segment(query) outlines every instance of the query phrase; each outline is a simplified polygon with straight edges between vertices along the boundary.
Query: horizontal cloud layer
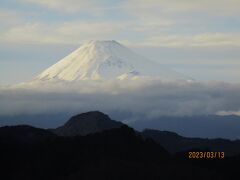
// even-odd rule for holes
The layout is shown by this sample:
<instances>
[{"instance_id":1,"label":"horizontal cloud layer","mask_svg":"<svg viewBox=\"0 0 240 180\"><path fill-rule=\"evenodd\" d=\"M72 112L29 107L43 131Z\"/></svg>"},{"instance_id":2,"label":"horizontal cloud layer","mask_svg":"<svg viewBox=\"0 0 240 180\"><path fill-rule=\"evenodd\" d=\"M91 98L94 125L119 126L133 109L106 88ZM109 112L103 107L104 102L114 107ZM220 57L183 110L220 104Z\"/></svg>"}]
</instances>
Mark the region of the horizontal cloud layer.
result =
<instances>
[{"instance_id":1,"label":"horizontal cloud layer","mask_svg":"<svg viewBox=\"0 0 240 180\"><path fill-rule=\"evenodd\" d=\"M236 84L231 84L220 82L212 82L204 83L192 82L188 83L184 82L162 82L158 80L137 80L135 81L118 81L96 82L90 82L84 81L80 83L53 83L52 85L44 84L26 84L8 88L1 88L0 93L0 115L35 114L64 113L62 112L74 113L78 113L91 110L99 110L108 113L117 112L120 114L128 114L124 119L130 121L140 118L150 119L162 116L187 116L196 115L215 114L223 112L236 112L240 110L240 85Z\"/></svg>"}]
</instances>

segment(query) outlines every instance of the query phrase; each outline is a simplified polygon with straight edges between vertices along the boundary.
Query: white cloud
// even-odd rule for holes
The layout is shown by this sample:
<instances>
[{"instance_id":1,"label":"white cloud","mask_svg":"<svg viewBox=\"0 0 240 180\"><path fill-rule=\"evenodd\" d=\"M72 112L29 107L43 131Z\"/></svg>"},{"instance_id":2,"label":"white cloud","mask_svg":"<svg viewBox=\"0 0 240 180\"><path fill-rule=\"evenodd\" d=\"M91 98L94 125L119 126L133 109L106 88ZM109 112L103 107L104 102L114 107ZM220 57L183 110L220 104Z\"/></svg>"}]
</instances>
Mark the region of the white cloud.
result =
<instances>
[{"instance_id":1,"label":"white cloud","mask_svg":"<svg viewBox=\"0 0 240 180\"><path fill-rule=\"evenodd\" d=\"M0 17L1 25L4 26L16 25L17 24L22 23L23 20L22 19L21 13L18 13L14 11L6 9L1 9L0 7Z\"/></svg>"},{"instance_id":2,"label":"white cloud","mask_svg":"<svg viewBox=\"0 0 240 180\"><path fill-rule=\"evenodd\" d=\"M12 27L6 30L1 34L0 41L4 42L21 43L27 43L48 44L56 43L63 44L81 44L83 41L95 39L101 39L108 38L115 35L121 30L123 26L119 23L111 22L68 22L64 23L52 24L51 25L44 23L26 23L22 25Z\"/></svg>"},{"instance_id":3,"label":"white cloud","mask_svg":"<svg viewBox=\"0 0 240 180\"><path fill-rule=\"evenodd\" d=\"M238 111L220 111L215 114L223 116L233 115L240 116L240 110Z\"/></svg>"},{"instance_id":4,"label":"white cloud","mask_svg":"<svg viewBox=\"0 0 240 180\"><path fill-rule=\"evenodd\" d=\"M131 23L127 22L118 23L114 22L81 22L75 21L73 22L66 22L54 24L50 25L45 23L25 23L25 24L12 27L5 31L0 38L0 41L4 42L21 43L27 43L50 44L54 43L67 44L80 44L85 41L97 39L113 39L126 28L132 28L132 30L137 32L143 30L139 25L140 30L136 27L132 27ZM156 35L152 37L144 37L147 39L139 39L134 43L126 39L120 39L121 42L124 42L129 45L136 46L164 47L240 47L240 33L217 33L208 33L192 35L176 35L162 34ZM148 29L148 26L144 27Z\"/></svg>"},{"instance_id":5,"label":"white cloud","mask_svg":"<svg viewBox=\"0 0 240 180\"><path fill-rule=\"evenodd\" d=\"M78 83L68 85L59 83L50 87L43 84L35 89L30 88L24 89L13 89L5 88L0 91L0 114L20 114L24 113L28 114L43 113L58 113L62 112L75 113L79 111L100 110L104 112L112 112L116 111L131 115L148 119L166 115L175 116L215 114L220 111L236 111L240 109L240 85L225 83L207 82L209 83L186 83L182 82L164 83L160 81L144 81L138 80L140 81L118 81L96 82L91 82L85 81Z\"/></svg>"},{"instance_id":6,"label":"white cloud","mask_svg":"<svg viewBox=\"0 0 240 180\"><path fill-rule=\"evenodd\" d=\"M53 34L51 34L49 27L43 25L39 23L27 23L25 24L17 26L13 27L12 27L4 32L0 38L0 41L4 42L23 43L33 43L46 42L44 43L50 42L51 39L48 38L54 38Z\"/></svg>"},{"instance_id":7,"label":"white cloud","mask_svg":"<svg viewBox=\"0 0 240 180\"><path fill-rule=\"evenodd\" d=\"M86 39L86 38L90 39L98 37L103 37L107 35L110 36L117 33L121 30L123 29L123 25L121 23L109 22L66 22L59 26L57 30L56 31L61 34L63 35L77 37L81 37L81 39Z\"/></svg>"},{"instance_id":8,"label":"white cloud","mask_svg":"<svg viewBox=\"0 0 240 180\"><path fill-rule=\"evenodd\" d=\"M92 12L100 10L101 11L114 8L114 9L125 10L141 15L142 17L155 14L156 15L160 13L168 13L189 12L197 12L222 15L232 15L239 14L239 10L240 2L239 0L210 0L212 1L206 0L197 1L189 0L147 0L149 1L143 0L130 0L124 1L117 3L113 6L106 2L94 0L18 0L26 3L30 3L41 6L51 9L60 11L64 12L70 12L85 11Z\"/></svg>"},{"instance_id":9,"label":"white cloud","mask_svg":"<svg viewBox=\"0 0 240 180\"><path fill-rule=\"evenodd\" d=\"M114 17L110 20L106 21L102 20L68 21L63 21L50 23L47 21L30 21L25 20L25 22L12 24L10 27L4 28L1 31L0 41L4 42L23 43L37 43L48 44L52 43L69 44L80 44L84 41L94 39L115 39L136 46L136 44L144 46L165 47L239 47L240 43L240 33L234 33L228 32L224 33L218 32L207 32L208 28L208 23L212 20L204 20L206 24L199 25L192 16L196 12L215 12L223 15L231 13L238 13L238 8L240 5L240 1L236 0L214 0L210 1L204 0L199 2L190 0L151 0L147 1L141 0L131 0L118 3L105 3L94 0L87 1L77 0L71 0L67 1L63 0L18 0L22 2L30 3L61 11L76 12L85 12L104 13L106 9L116 8L120 16L129 16L129 19L114 21ZM176 31L184 24L187 26L194 22L199 26L205 26L205 32L197 33L192 29L188 29L189 34L180 34ZM0 11L0 19L13 19L18 17L12 12L8 12ZM187 16L182 16L178 14L185 12ZM127 34L127 37L122 36Z\"/></svg>"},{"instance_id":10,"label":"white cloud","mask_svg":"<svg viewBox=\"0 0 240 180\"><path fill-rule=\"evenodd\" d=\"M166 47L239 47L240 45L240 33L221 33L217 32L215 33L208 33L192 35L170 35L166 34L166 35L162 34L154 37L148 38L145 42L140 45L145 46Z\"/></svg>"},{"instance_id":11,"label":"white cloud","mask_svg":"<svg viewBox=\"0 0 240 180\"><path fill-rule=\"evenodd\" d=\"M188 39L192 36L199 36L193 34L202 33L206 33L208 36L208 31L212 32L211 28L217 26L220 33L223 29L223 24L226 24L224 28L225 30L229 28L227 24L231 23L232 19L227 18L237 18L240 14L239 8L240 6L240 0L204 0L200 1L186 0L151 0L147 1L143 0L130 0L125 2L122 6L122 10L132 18L134 19L136 23L142 24L142 26L138 27L139 31L145 32L146 40L151 36L155 38L167 39L167 41L171 41L170 46L178 46L179 43L182 44L184 40L188 44ZM160 33L165 33L161 35L166 37L157 37ZM177 35L180 33L188 34L186 36L182 35ZM230 45L232 43L233 39L231 39L229 43ZM228 44L225 39L223 44ZM181 38L181 42L178 43L179 38ZM196 40L198 45L200 40ZM196 38L204 38L202 37L193 37ZM171 35L175 33L175 36ZM212 37L214 33L212 33L211 36ZM171 42L176 40L177 42ZM219 27L220 24L222 27Z\"/></svg>"},{"instance_id":12,"label":"white cloud","mask_svg":"<svg viewBox=\"0 0 240 180\"><path fill-rule=\"evenodd\" d=\"M130 1L126 1L125 8L132 12L139 15L140 16L145 16L145 15L149 16L159 14L181 13L207 13L213 15L218 15L222 16L227 15L234 15L239 14L239 10L240 2L239 0L210 0L212 1L206 0L197 1L189 0L151 0L147 1L143 0L128 0Z\"/></svg>"},{"instance_id":13,"label":"white cloud","mask_svg":"<svg viewBox=\"0 0 240 180\"><path fill-rule=\"evenodd\" d=\"M103 4L96 0L20 0L20 1L37 5L48 8L49 9L56 10L60 12L66 12L70 13L81 12L88 12L94 14L99 14L103 13L104 9L105 11L106 9Z\"/></svg>"}]
</instances>

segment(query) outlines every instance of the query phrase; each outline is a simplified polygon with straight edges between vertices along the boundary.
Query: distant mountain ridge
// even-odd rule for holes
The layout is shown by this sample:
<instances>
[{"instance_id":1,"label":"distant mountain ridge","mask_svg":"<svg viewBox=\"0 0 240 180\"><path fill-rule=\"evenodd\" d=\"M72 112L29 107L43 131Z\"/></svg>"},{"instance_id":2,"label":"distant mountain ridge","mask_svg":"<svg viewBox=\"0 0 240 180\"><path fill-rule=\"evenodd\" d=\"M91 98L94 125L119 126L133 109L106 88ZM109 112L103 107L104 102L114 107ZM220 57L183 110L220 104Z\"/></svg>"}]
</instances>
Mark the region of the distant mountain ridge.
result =
<instances>
[{"instance_id":1,"label":"distant mountain ridge","mask_svg":"<svg viewBox=\"0 0 240 180\"><path fill-rule=\"evenodd\" d=\"M56 135L49 131L44 129L36 128L31 126L25 125L19 125L15 126L10 126L0 127L0 136L1 140L5 140L4 139L8 140L12 140L23 143L33 143L33 144L45 141L48 139L55 138L56 136Z\"/></svg>"},{"instance_id":2,"label":"distant mountain ridge","mask_svg":"<svg viewBox=\"0 0 240 180\"><path fill-rule=\"evenodd\" d=\"M141 133L144 137L151 138L155 141L161 144L168 152L173 153L181 152L193 149L200 149L203 151L208 150L212 151L225 152L225 154L229 156L236 155L240 154L240 140L230 141L232 140L223 139L219 138L215 139L199 138L193 138L185 137L181 136L176 133L167 131L163 131L148 129L146 129Z\"/></svg>"},{"instance_id":3,"label":"distant mountain ridge","mask_svg":"<svg viewBox=\"0 0 240 180\"><path fill-rule=\"evenodd\" d=\"M217 115L196 115L192 116L162 116L148 120L144 120L144 119L136 121L129 123L129 125L139 131L146 129L165 130L177 133L186 137L197 137L214 139L219 138L235 140L236 139L240 139L240 133L239 129L240 125L240 116L232 115L223 116Z\"/></svg>"},{"instance_id":4,"label":"distant mountain ridge","mask_svg":"<svg viewBox=\"0 0 240 180\"><path fill-rule=\"evenodd\" d=\"M219 138L235 140L240 138L240 133L239 129L240 125L240 116L236 116L230 115L226 116L214 115L210 115L206 116L205 115L201 116L171 117L166 116L157 118L153 120L144 121L144 118L139 119L135 122L126 123L131 127L139 131L143 131L145 129L166 130L171 132L175 132L183 136L188 137L193 137L208 138L212 139L215 138ZM30 115L24 115L0 116L0 126L13 126L17 125L26 124L36 127L45 128L55 128L60 126L64 124L69 117L71 117L71 113L63 113L61 114L48 114L38 115L34 114ZM117 120L122 120L126 117L121 116L111 113Z\"/></svg>"}]
</instances>

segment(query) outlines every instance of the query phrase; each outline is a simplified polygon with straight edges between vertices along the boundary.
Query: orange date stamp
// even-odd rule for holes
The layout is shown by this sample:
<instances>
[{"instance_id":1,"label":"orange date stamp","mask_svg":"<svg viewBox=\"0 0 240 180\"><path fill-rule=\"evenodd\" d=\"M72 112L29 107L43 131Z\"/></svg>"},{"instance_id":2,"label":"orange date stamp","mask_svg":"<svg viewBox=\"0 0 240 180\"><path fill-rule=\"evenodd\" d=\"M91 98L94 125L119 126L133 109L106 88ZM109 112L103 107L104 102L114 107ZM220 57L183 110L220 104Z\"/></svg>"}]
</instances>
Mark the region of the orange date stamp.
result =
<instances>
[{"instance_id":1,"label":"orange date stamp","mask_svg":"<svg viewBox=\"0 0 240 180\"><path fill-rule=\"evenodd\" d=\"M191 159L224 159L225 155L225 153L223 152L205 151L207 152L202 151L198 151L194 152L195 151L192 151L188 152L188 158Z\"/></svg>"}]
</instances>

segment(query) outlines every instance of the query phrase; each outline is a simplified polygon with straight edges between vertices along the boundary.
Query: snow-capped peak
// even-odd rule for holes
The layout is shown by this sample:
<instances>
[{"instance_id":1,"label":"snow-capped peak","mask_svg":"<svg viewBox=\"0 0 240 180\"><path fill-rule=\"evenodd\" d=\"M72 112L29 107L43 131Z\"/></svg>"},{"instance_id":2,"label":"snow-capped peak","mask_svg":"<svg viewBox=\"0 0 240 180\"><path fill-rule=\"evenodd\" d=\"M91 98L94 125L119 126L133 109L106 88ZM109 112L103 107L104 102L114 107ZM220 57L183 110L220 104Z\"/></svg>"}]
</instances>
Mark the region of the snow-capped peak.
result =
<instances>
[{"instance_id":1,"label":"snow-capped peak","mask_svg":"<svg viewBox=\"0 0 240 180\"><path fill-rule=\"evenodd\" d=\"M43 81L52 80L77 81L81 80L120 79L120 80L127 79L133 79L137 77L154 77L169 81L181 79L182 80L187 78L173 71L161 68L160 65L145 58L136 54L129 49L117 42L113 40L110 41L90 41L84 44L79 48L64 58L41 73L35 80L45 80Z\"/></svg>"}]
</instances>

